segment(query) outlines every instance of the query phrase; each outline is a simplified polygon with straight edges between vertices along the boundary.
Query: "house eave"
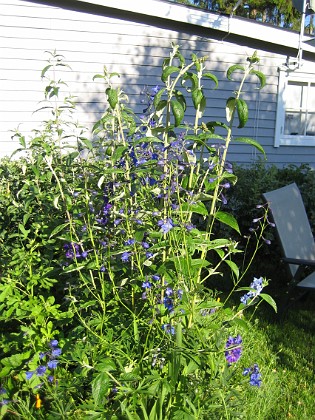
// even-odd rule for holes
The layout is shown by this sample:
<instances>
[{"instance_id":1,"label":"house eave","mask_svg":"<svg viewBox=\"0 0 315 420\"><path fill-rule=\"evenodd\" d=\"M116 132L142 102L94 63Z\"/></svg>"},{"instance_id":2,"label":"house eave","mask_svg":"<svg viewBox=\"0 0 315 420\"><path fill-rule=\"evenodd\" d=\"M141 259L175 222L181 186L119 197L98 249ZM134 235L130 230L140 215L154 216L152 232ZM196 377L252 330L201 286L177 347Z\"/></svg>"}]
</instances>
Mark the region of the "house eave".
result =
<instances>
[{"instance_id":1,"label":"house eave","mask_svg":"<svg viewBox=\"0 0 315 420\"><path fill-rule=\"evenodd\" d=\"M147 20L161 20L168 22L168 26L177 25L183 25L190 27L199 28L198 34L204 29L206 35L209 31L218 33L218 38L233 42L233 37L247 39L255 48L255 45L264 44L270 48L266 48L271 51L290 55L299 50L299 34L292 31L263 24L247 19L207 11L193 7L188 7L184 5L176 4L166 0L147 0L143 1L117 0L27 0L36 3L52 4L56 6L70 8L73 10L77 7L87 6L105 8L115 14L124 17L122 11L127 16L129 15L138 16L138 22L140 16L146 16ZM303 50L309 58L312 57L315 61L315 47L310 44L303 42ZM309 41L313 37L305 36L304 41Z\"/></svg>"}]
</instances>

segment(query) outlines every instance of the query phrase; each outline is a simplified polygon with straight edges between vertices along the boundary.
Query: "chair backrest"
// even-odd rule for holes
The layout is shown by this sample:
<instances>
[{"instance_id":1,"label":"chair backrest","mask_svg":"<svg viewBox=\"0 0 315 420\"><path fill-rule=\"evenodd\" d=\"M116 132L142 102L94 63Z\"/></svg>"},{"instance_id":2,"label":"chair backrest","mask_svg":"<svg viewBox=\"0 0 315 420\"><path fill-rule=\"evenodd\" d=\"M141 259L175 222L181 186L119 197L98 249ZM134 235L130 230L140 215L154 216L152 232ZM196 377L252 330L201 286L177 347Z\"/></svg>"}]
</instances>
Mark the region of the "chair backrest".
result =
<instances>
[{"instance_id":1,"label":"chair backrest","mask_svg":"<svg viewBox=\"0 0 315 420\"><path fill-rule=\"evenodd\" d=\"M287 186L263 194L264 199L269 203L273 219L275 223L283 254L284 257L308 260L315 260L315 246L314 239L301 195L297 185L294 183ZM289 267L293 278L299 266L290 264Z\"/></svg>"}]
</instances>

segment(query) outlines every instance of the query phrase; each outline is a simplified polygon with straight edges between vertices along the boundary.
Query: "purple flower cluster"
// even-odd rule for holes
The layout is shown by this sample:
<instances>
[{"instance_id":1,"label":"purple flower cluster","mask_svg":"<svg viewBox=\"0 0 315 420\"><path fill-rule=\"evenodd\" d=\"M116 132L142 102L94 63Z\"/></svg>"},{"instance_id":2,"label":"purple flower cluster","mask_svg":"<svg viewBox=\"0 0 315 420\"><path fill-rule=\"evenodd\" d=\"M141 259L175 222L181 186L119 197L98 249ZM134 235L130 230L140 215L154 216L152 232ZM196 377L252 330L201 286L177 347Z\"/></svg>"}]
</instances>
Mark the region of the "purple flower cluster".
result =
<instances>
[{"instance_id":1,"label":"purple flower cluster","mask_svg":"<svg viewBox=\"0 0 315 420\"><path fill-rule=\"evenodd\" d=\"M169 232L174 226L174 224L171 218L167 218L167 219L158 221L158 225L161 229L161 231L165 234Z\"/></svg>"},{"instance_id":2,"label":"purple flower cluster","mask_svg":"<svg viewBox=\"0 0 315 420\"><path fill-rule=\"evenodd\" d=\"M57 368L58 362L57 358L61 355L62 351L60 347L58 347L58 340L54 339L55 340L51 340L49 344L50 350L46 352L42 352L38 355L41 361L46 361L46 365L42 364L37 367L34 371L30 371L26 372L26 379L29 380L33 377L34 373L38 377L42 377L47 373L47 378L49 382L53 382L55 377L51 374L53 370Z\"/></svg>"},{"instance_id":3,"label":"purple flower cluster","mask_svg":"<svg viewBox=\"0 0 315 420\"><path fill-rule=\"evenodd\" d=\"M242 303L245 305L247 305L249 301L257 297L261 292L264 286L264 281L262 277L258 278L253 277L255 278L254 279L252 283L250 284L250 288L253 289L240 298L241 303Z\"/></svg>"},{"instance_id":4,"label":"purple flower cluster","mask_svg":"<svg viewBox=\"0 0 315 420\"><path fill-rule=\"evenodd\" d=\"M259 368L257 364L254 364L252 367L244 369L243 374L245 376L249 375L250 379L249 383L250 383L251 386L255 386L260 387L261 385L262 380L261 379L261 375L259 371Z\"/></svg>"},{"instance_id":5,"label":"purple flower cluster","mask_svg":"<svg viewBox=\"0 0 315 420\"><path fill-rule=\"evenodd\" d=\"M87 251L83 251L80 245L76 243L72 242L64 245L65 255L67 259L72 259L70 260L82 258L84 259L87 258L88 254L88 252Z\"/></svg>"},{"instance_id":6,"label":"purple flower cluster","mask_svg":"<svg viewBox=\"0 0 315 420\"><path fill-rule=\"evenodd\" d=\"M227 361L229 364L234 363L238 361L240 357L242 352L242 348L241 343L242 345L242 339L240 335L235 336L234 339L231 335L226 342L226 346L225 357Z\"/></svg>"},{"instance_id":7,"label":"purple flower cluster","mask_svg":"<svg viewBox=\"0 0 315 420\"><path fill-rule=\"evenodd\" d=\"M173 335L175 335L175 327L170 324L164 324L163 326L162 324L162 329L167 333Z\"/></svg>"}]
</instances>

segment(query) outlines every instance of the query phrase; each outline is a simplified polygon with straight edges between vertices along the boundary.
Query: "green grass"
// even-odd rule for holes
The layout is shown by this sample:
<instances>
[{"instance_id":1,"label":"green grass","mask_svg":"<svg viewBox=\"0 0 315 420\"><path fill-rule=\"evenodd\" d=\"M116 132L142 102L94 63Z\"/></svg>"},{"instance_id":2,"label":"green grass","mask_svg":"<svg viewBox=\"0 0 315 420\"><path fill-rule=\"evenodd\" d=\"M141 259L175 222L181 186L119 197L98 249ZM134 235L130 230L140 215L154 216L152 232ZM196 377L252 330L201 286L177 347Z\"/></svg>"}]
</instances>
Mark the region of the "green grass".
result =
<instances>
[{"instance_id":1,"label":"green grass","mask_svg":"<svg viewBox=\"0 0 315 420\"><path fill-rule=\"evenodd\" d=\"M257 331L261 336L260 344L265 341L268 351L261 349L265 356L271 358L272 362L269 371L265 373L265 384L260 391L260 395L256 395L255 403L246 408L246 419L285 419L308 420L315 419L315 292L310 292L307 297L302 300L297 301L286 310L282 316L272 314L269 308L263 307L255 313L254 317Z\"/></svg>"}]
</instances>

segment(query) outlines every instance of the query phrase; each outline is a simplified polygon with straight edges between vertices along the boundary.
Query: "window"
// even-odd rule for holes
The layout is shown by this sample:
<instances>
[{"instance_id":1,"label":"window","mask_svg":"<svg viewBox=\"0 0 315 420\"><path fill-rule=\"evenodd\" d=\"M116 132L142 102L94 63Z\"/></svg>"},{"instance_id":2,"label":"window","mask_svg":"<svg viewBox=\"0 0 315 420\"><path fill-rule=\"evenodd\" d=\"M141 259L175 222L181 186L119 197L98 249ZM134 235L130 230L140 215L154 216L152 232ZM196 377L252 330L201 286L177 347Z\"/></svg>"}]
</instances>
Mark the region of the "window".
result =
<instances>
[{"instance_id":1,"label":"window","mask_svg":"<svg viewBox=\"0 0 315 420\"><path fill-rule=\"evenodd\" d=\"M286 71L280 70L278 94L277 119L276 123L275 144L275 148L283 145L298 146L315 146L315 76L311 73L304 73L300 71Z\"/></svg>"}]
</instances>

